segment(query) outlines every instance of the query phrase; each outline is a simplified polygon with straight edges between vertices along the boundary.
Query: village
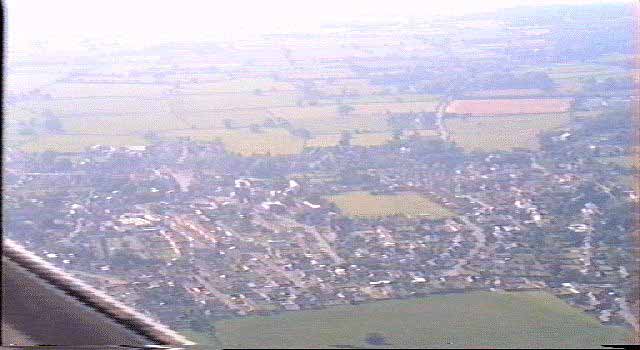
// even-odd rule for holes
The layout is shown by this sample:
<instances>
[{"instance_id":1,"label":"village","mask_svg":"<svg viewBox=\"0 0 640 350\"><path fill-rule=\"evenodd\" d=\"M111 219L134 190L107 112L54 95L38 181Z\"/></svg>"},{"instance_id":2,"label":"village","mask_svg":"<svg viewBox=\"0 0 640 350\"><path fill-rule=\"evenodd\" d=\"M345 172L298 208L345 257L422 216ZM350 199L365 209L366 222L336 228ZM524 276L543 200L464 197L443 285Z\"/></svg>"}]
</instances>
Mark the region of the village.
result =
<instances>
[{"instance_id":1,"label":"village","mask_svg":"<svg viewBox=\"0 0 640 350\"><path fill-rule=\"evenodd\" d=\"M632 237L633 222L621 222L611 208L621 204L638 206L638 193L601 177L602 169L584 159L550 158L551 152L465 154L445 142L418 138L378 147L343 146L315 149L298 155L277 157L241 157L225 152L223 144L203 144L185 140L161 142L150 146L119 148L98 145L81 154L37 156L15 151L8 155L5 212L10 218L7 234L55 264L95 284L123 302L139 308L176 327L232 316L321 308L326 306L476 290L494 291L547 290L607 324L625 324L636 328L633 281L637 259L627 247ZM348 193L361 190L375 195L416 193L447 211L432 218L428 212L415 215L347 216L327 195ZM580 194L571 216L560 212L556 201ZM550 138L572 148L566 132ZM592 182L599 185L588 192L583 188Z\"/></svg>"}]
</instances>

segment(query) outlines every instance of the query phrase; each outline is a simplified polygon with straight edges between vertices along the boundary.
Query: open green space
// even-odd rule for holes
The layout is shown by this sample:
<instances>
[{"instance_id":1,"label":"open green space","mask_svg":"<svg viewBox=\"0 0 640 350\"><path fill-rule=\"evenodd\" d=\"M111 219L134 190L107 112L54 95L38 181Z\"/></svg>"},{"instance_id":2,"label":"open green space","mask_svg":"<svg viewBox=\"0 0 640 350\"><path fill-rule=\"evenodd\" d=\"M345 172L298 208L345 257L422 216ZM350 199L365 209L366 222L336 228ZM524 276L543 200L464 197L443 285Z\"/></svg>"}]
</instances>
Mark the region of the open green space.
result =
<instances>
[{"instance_id":1,"label":"open green space","mask_svg":"<svg viewBox=\"0 0 640 350\"><path fill-rule=\"evenodd\" d=\"M437 295L416 299L381 301L355 305L337 306L321 310L288 312L272 316L237 318L215 322L215 336L224 348L327 348L348 347L371 348L490 347L544 347L581 348L596 347L602 344L617 344L630 341L631 331L626 329L602 326L596 319L566 304L552 295L544 292L528 292L506 293L475 292L460 294ZM383 346L368 345L365 341L368 333L380 333L388 343ZM211 340L207 345L216 346L214 339L199 336L201 342Z\"/></svg>"},{"instance_id":2,"label":"open green space","mask_svg":"<svg viewBox=\"0 0 640 350\"><path fill-rule=\"evenodd\" d=\"M556 114L525 115L493 117L453 118L445 120L445 124L454 142L468 151L478 150L487 151L494 151L509 150L516 148L539 149L539 135L544 132L568 126L569 120L569 113L558 113Z\"/></svg>"},{"instance_id":3,"label":"open green space","mask_svg":"<svg viewBox=\"0 0 640 350\"><path fill-rule=\"evenodd\" d=\"M327 196L327 200L335 203L345 214L350 216L371 217L377 217L395 215L404 215L413 217L418 216L423 216L434 219L441 219L455 216L455 213L430 200L425 197L415 193L404 193L389 195L373 195L367 192L361 191L355 191L337 195Z\"/></svg>"}]
</instances>

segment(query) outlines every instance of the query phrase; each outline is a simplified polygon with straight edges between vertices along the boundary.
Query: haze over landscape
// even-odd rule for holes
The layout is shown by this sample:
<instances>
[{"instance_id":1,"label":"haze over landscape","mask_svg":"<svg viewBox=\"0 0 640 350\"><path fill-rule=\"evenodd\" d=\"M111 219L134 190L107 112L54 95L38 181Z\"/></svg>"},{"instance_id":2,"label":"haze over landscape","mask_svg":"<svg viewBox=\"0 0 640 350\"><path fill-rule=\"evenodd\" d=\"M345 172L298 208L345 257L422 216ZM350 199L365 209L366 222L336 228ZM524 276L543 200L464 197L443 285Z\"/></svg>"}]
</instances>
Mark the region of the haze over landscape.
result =
<instances>
[{"instance_id":1,"label":"haze over landscape","mask_svg":"<svg viewBox=\"0 0 640 350\"><path fill-rule=\"evenodd\" d=\"M640 214L638 107L638 3L629 1L529 1L365 2L167 2L114 0L109 2L9 0L5 2L5 55L3 153L3 235L20 248L15 265L36 256L46 261L38 268L84 281L87 293L105 292L95 299L112 299L206 348L287 347L321 348L402 347L592 347L604 344L638 343L640 296ZM39 343L22 324L2 322L3 337L20 346Z\"/></svg>"}]
</instances>

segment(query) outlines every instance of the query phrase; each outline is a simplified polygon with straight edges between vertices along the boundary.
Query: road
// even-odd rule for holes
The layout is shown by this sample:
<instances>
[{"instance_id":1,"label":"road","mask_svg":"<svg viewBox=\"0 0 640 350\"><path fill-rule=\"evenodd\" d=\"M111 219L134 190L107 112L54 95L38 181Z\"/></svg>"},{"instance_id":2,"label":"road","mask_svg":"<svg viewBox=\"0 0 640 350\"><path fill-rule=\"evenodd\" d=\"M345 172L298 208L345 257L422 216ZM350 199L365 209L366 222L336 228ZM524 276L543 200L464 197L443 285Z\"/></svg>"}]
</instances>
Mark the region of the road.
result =
<instances>
[{"instance_id":1,"label":"road","mask_svg":"<svg viewBox=\"0 0 640 350\"><path fill-rule=\"evenodd\" d=\"M486 236L482 228L473 223L465 216L460 216L459 218L467 227L471 228L471 235L475 237L475 244L473 248L469 251L468 257L462 259L458 259L458 263L444 273L447 276L453 276L458 275L463 272L463 266L468 264L469 260L479 254L481 250L486 247ZM455 241L459 240L459 238L453 240Z\"/></svg>"},{"instance_id":2,"label":"road","mask_svg":"<svg viewBox=\"0 0 640 350\"><path fill-rule=\"evenodd\" d=\"M213 234L204 228L199 224L193 220L189 219L185 216L176 216L171 224L172 228L176 227L178 230L182 230L188 232L195 232L206 241L210 242L213 246L217 246L217 240L214 234Z\"/></svg>"},{"instance_id":3,"label":"road","mask_svg":"<svg viewBox=\"0 0 640 350\"><path fill-rule=\"evenodd\" d=\"M294 227L298 227L302 226L307 234L311 234L315 239L321 251L328 255L334 262L334 263L339 265L344 263L344 259L338 255L336 251L332 248L330 244L326 239L314 226L306 225L301 224L294 220L293 219L280 216L276 216L277 224L271 224L264 220L260 219L255 222L262 226L272 229L276 226Z\"/></svg>"}]
</instances>

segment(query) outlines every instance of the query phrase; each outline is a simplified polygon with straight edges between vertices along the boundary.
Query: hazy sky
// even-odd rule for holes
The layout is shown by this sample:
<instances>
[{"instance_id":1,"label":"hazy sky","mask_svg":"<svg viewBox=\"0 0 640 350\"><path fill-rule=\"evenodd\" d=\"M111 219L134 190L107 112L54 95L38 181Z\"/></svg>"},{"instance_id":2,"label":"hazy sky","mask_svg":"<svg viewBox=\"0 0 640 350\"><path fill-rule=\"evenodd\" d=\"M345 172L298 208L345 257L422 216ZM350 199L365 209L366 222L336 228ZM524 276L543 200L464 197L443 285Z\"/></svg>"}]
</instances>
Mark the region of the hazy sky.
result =
<instances>
[{"instance_id":1,"label":"hazy sky","mask_svg":"<svg viewBox=\"0 0 640 350\"><path fill-rule=\"evenodd\" d=\"M304 29L333 20L365 20L418 17L423 18L435 15L461 14L522 5L573 4L616 2L628 2L632 1L572 0L452 0L440 1L418 0L388 0L384 1L324 0L307 1L279 0L252 1L240 0L219 1L215 0L204 1L190 0L173 1L156 0L5 0L7 42L10 46L38 40L54 43L69 41L80 36L122 37L134 41L161 41L184 38L220 37L270 31L280 28L291 29Z\"/></svg>"}]
</instances>

